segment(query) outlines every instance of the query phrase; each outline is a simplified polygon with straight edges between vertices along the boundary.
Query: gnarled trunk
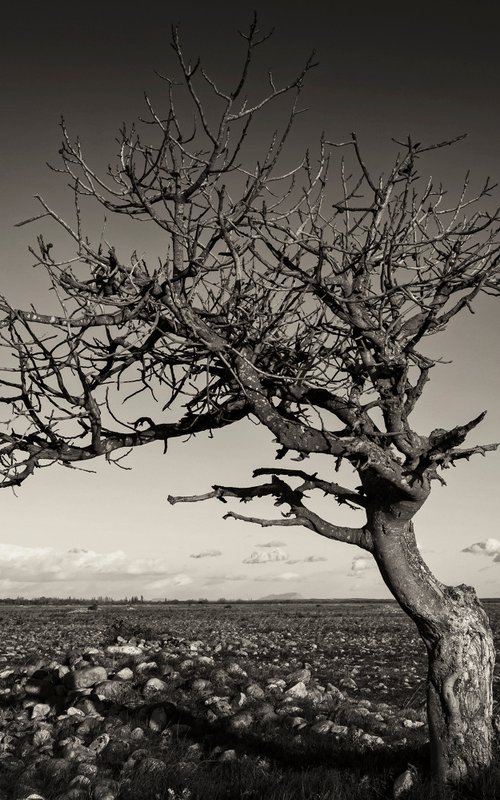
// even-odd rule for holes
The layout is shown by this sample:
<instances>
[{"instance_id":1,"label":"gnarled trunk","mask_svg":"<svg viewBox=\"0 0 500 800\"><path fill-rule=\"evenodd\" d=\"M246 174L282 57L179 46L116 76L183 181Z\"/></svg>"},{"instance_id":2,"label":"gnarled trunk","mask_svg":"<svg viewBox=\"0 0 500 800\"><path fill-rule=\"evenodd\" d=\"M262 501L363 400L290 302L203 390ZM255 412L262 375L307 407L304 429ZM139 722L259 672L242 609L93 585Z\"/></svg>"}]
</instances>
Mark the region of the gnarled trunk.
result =
<instances>
[{"instance_id":1,"label":"gnarled trunk","mask_svg":"<svg viewBox=\"0 0 500 800\"><path fill-rule=\"evenodd\" d=\"M427 695L432 771L440 782L457 782L466 777L476 774L489 767L492 757L492 684L495 655L493 639L488 619L475 594L469 587L462 586L448 589L446 621L439 626L432 641L423 636L428 652L429 665Z\"/></svg>"},{"instance_id":2,"label":"gnarled trunk","mask_svg":"<svg viewBox=\"0 0 500 800\"><path fill-rule=\"evenodd\" d=\"M371 512L368 520L373 542L373 553L385 582L401 606L416 624L428 652L428 676L427 699L432 774L439 783L454 783L479 774L490 766L492 758L492 686L495 651L489 620L473 589L467 586L449 587L440 583L432 574L418 552L411 522L403 508Z\"/></svg>"}]
</instances>

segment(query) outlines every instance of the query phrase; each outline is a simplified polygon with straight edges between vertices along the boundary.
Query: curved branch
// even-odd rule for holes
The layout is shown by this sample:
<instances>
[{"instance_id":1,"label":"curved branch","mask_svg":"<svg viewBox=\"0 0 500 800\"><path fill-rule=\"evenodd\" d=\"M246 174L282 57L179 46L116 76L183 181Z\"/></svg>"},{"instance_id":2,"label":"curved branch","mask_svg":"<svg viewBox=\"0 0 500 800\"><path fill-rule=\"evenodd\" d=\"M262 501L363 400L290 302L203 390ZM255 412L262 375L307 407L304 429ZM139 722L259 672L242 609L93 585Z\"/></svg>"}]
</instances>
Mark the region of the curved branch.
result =
<instances>
[{"instance_id":1,"label":"curved branch","mask_svg":"<svg viewBox=\"0 0 500 800\"><path fill-rule=\"evenodd\" d=\"M305 506L302 501L303 497L302 486L298 489L293 489L286 483L274 475L269 483L246 487L213 486L213 491L201 495L189 496L173 496L169 495L168 500L172 505L181 502L197 502L215 498L225 503L227 497L237 498L243 503L259 497L272 496L276 498L275 505L287 504L291 513L284 514L280 520L268 520L261 518L241 515L236 512L229 512L224 515L224 519L231 518L254 523L264 526L281 525L288 526L301 525L327 538L355 545L371 552L372 546L371 535L366 527L358 528L336 525L327 521Z\"/></svg>"}]
</instances>

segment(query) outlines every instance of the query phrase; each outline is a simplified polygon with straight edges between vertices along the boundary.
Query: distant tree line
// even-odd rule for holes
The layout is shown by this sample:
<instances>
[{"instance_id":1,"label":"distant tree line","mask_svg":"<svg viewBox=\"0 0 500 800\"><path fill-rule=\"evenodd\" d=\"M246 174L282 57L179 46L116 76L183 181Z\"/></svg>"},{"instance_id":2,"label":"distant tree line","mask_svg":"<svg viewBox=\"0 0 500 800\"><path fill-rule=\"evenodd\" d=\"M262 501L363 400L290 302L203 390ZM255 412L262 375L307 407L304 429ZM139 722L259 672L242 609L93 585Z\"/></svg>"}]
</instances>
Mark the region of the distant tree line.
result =
<instances>
[{"instance_id":1,"label":"distant tree line","mask_svg":"<svg viewBox=\"0 0 500 800\"><path fill-rule=\"evenodd\" d=\"M379 599L355 598L277 598L272 600L264 598L257 599L227 598L222 597L215 600L210 600L206 598L190 598L183 600L177 599L161 598L146 600L142 595L120 598L103 597L79 598L70 596L66 597L50 597L42 596L34 598L25 598L20 596L0 598L0 605L31 605L35 606L54 605L62 606L71 605L79 606L130 605L218 605L245 604L297 604L315 604L342 603L346 604L355 603L371 604L376 603L394 603L393 598ZM484 598L490 602L495 599Z\"/></svg>"},{"instance_id":2,"label":"distant tree line","mask_svg":"<svg viewBox=\"0 0 500 800\"><path fill-rule=\"evenodd\" d=\"M147 602L154 603L161 603L165 600L145 601L142 595L140 597L136 596L127 597L116 599L109 596L101 596L89 598L85 598L69 596L65 597L51 597L43 596L32 598L25 598L21 596L0 598L0 605L86 605L93 604L97 605L118 604L126 605L143 603Z\"/></svg>"}]
</instances>

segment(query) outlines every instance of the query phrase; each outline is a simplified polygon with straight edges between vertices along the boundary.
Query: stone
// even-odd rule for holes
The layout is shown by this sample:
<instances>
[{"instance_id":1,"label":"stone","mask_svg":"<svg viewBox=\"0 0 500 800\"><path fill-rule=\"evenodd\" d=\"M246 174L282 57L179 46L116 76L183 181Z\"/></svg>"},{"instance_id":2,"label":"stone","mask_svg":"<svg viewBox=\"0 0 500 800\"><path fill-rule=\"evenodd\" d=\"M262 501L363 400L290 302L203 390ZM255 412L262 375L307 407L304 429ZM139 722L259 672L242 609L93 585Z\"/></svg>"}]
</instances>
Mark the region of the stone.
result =
<instances>
[{"instance_id":1,"label":"stone","mask_svg":"<svg viewBox=\"0 0 500 800\"><path fill-rule=\"evenodd\" d=\"M233 678L238 679L244 679L248 677L247 673L237 662L231 662L226 668L227 673Z\"/></svg>"},{"instance_id":2,"label":"stone","mask_svg":"<svg viewBox=\"0 0 500 800\"><path fill-rule=\"evenodd\" d=\"M143 662L137 665L135 672L137 678L143 677L147 677L147 673L158 670L158 664L154 661L146 661L148 662Z\"/></svg>"},{"instance_id":3,"label":"stone","mask_svg":"<svg viewBox=\"0 0 500 800\"><path fill-rule=\"evenodd\" d=\"M77 729L78 735L85 738L90 735L93 736L101 730L102 717L89 716L84 718L83 719Z\"/></svg>"},{"instance_id":4,"label":"stone","mask_svg":"<svg viewBox=\"0 0 500 800\"><path fill-rule=\"evenodd\" d=\"M322 720L314 723L311 727L311 731L318 734L322 735L327 734L332 732L332 726L335 724L330 720Z\"/></svg>"},{"instance_id":5,"label":"stone","mask_svg":"<svg viewBox=\"0 0 500 800\"><path fill-rule=\"evenodd\" d=\"M111 720L107 720L108 726L105 728L106 732L110 733L112 739L115 738L115 740L121 740L127 742L129 741L131 733L131 726L127 723L122 724L117 720L113 720L113 724L111 727Z\"/></svg>"},{"instance_id":6,"label":"stone","mask_svg":"<svg viewBox=\"0 0 500 800\"><path fill-rule=\"evenodd\" d=\"M159 733L163 731L166 727L168 722L168 716L164 707L160 705L155 707L151 713L150 718L149 716L148 726L151 731L155 733Z\"/></svg>"},{"instance_id":7,"label":"stone","mask_svg":"<svg viewBox=\"0 0 500 800\"><path fill-rule=\"evenodd\" d=\"M148 756L140 761L137 768L136 777L140 783L143 778L154 778L154 780L160 780L167 777L168 771L166 764L161 760L148 755Z\"/></svg>"},{"instance_id":8,"label":"stone","mask_svg":"<svg viewBox=\"0 0 500 800\"><path fill-rule=\"evenodd\" d=\"M230 725L233 730L238 731L244 731L249 729L253 726L255 721L253 715L249 712L239 712L232 717L230 721Z\"/></svg>"},{"instance_id":9,"label":"stone","mask_svg":"<svg viewBox=\"0 0 500 800\"><path fill-rule=\"evenodd\" d=\"M44 765L44 769L47 779L49 779L51 783L57 782L61 784L69 782L74 770L74 765L70 760L63 758L51 758Z\"/></svg>"},{"instance_id":10,"label":"stone","mask_svg":"<svg viewBox=\"0 0 500 800\"><path fill-rule=\"evenodd\" d=\"M114 656L140 656L144 655L143 649L135 645L129 644L123 644L121 645L111 645L107 647L105 651L107 655Z\"/></svg>"},{"instance_id":11,"label":"stone","mask_svg":"<svg viewBox=\"0 0 500 800\"><path fill-rule=\"evenodd\" d=\"M343 678L340 682L340 686L343 688L350 689L354 691L358 691L358 687L355 681L350 677L345 677L347 678Z\"/></svg>"},{"instance_id":12,"label":"stone","mask_svg":"<svg viewBox=\"0 0 500 800\"><path fill-rule=\"evenodd\" d=\"M0 673L0 680L5 680L15 674L14 670L10 668L4 668Z\"/></svg>"},{"instance_id":13,"label":"stone","mask_svg":"<svg viewBox=\"0 0 500 800\"><path fill-rule=\"evenodd\" d=\"M51 710L51 705L44 703L38 703L33 706L31 718L34 720L40 720L46 718L50 714Z\"/></svg>"},{"instance_id":14,"label":"stone","mask_svg":"<svg viewBox=\"0 0 500 800\"><path fill-rule=\"evenodd\" d=\"M106 700L118 704L124 704L134 699L135 693L129 684L124 682L118 681L107 680L96 685L94 690L98 698L102 700Z\"/></svg>"},{"instance_id":15,"label":"stone","mask_svg":"<svg viewBox=\"0 0 500 800\"><path fill-rule=\"evenodd\" d=\"M252 711L254 715L260 718L266 718L275 715L275 711L274 707L271 703L267 702L262 702L252 708Z\"/></svg>"},{"instance_id":16,"label":"stone","mask_svg":"<svg viewBox=\"0 0 500 800\"><path fill-rule=\"evenodd\" d=\"M87 775L78 774L70 781L69 786L70 789L74 788L82 790L88 792L90 790L92 783L91 779Z\"/></svg>"},{"instance_id":17,"label":"stone","mask_svg":"<svg viewBox=\"0 0 500 800\"><path fill-rule=\"evenodd\" d=\"M96 764L87 762L82 762L77 765L77 774L84 776L91 780L96 777L98 772L98 768Z\"/></svg>"},{"instance_id":18,"label":"stone","mask_svg":"<svg viewBox=\"0 0 500 800\"><path fill-rule=\"evenodd\" d=\"M152 677L147 680L142 690L145 698L150 699L159 694L165 692L168 688L167 684L162 680L156 677Z\"/></svg>"},{"instance_id":19,"label":"stone","mask_svg":"<svg viewBox=\"0 0 500 800\"><path fill-rule=\"evenodd\" d=\"M35 747L42 747L47 746L51 744L53 740L50 731L43 728L41 728L34 733L33 739L33 743Z\"/></svg>"},{"instance_id":20,"label":"stone","mask_svg":"<svg viewBox=\"0 0 500 800\"><path fill-rule=\"evenodd\" d=\"M126 762L124 767L126 771L135 772L138 766L143 760L149 756L147 749L138 748L131 753Z\"/></svg>"},{"instance_id":21,"label":"stone","mask_svg":"<svg viewBox=\"0 0 500 800\"><path fill-rule=\"evenodd\" d=\"M407 769L395 779L393 786L393 796L394 800L398 800L403 797L414 787L416 775L416 770L412 765L408 765Z\"/></svg>"},{"instance_id":22,"label":"stone","mask_svg":"<svg viewBox=\"0 0 500 800\"><path fill-rule=\"evenodd\" d=\"M265 694L264 690L256 683L252 683L246 687L245 691L248 697L257 698L255 699L260 699L264 698Z\"/></svg>"},{"instance_id":23,"label":"stone","mask_svg":"<svg viewBox=\"0 0 500 800\"><path fill-rule=\"evenodd\" d=\"M202 694L209 692L212 688L212 685L210 681L202 678L195 678L191 683L191 689L196 692Z\"/></svg>"},{"instance_id":24,"label":"stone","mask_svg":"<svg viewBox=\"0 0 500 800\"><path fill-rule=\"evenodd\" d=\"M67 716L80 717L84 718L86 713L82 710L73 706L71 706L67 708L66 712Z\"/></svg>"},{"instance_id":25,"label":"stone","mask_svg":"<svg viewBox=\"0 0 500 800\"><path fill-rule=\"evenodd\" d=\"M107 779L96 783L93 788L92 795L93 800L116 800L119 790L118 782Z\"/></svg>"},{"instance_id":26,"label":"stone","mask_svg":"<svg viewBox=\"0 0 500 800\"><path fill-rule=\"evenodd\" d=\"M301 682L305 684L309 683L311 679L311 672L309 668L305 668L294 671L287 676L287 683L293 684L296 683Z\"/></svg>"},{"instance_id":27,"label":"stone","mask_svg":"<svg viewBox=\"0 0 500 800\"><path fill-rule=\"evenodd\" d=\"M62 754L67 761L76 762L91 761L95 756L95 752L84 746L82 741L77 736L71 741L67 742L62 749Z\"/></svg>"},{"instance_id":28,"label":"stone","mask_svg":"<svg viewBox=\"0 0 500 800\"><path fill-rule=\"evenodd\" d=\"M107 672L105 668L101 666L92 666L69 672L63 678L64 685L68 688L77 690L90 688L106 680L107 678Z\"/></svg>"},{"instance_id":29,"label":"stone","mask_svg":"<svg viewBox=\"0 0 500 800\"><path fill-rule=\"evenodd\" d=\"M223 752L222 752L218 760L223 763L228 763L233 762L237 760L237 755L235 749L229 749Z\"/></svg>"},{"instance_id":30,"label":"stone","mask_svg":"<svg viewBox=\"0 0 500 800\"><path fill-rule=\"evenodd\" d=\"M43 669L47 664L48 662L46 658L37 656L30 656L27 660L25 667L25 671L28 676L31 676L38 671Z\"/></svg>"},{"instance_id":31,"label":"stone","mask_svg":"<svg viewBox=\"0 0 500 800\"><path fill-rule=\"evenodd\" d=\"M200 761L203 756L203 750L202 746L198 743L193 743L187 748L186 755L190 761Z\"/></svg>"},{"instance_id":32,"label":"stone","mask_svg":"<svg viewBox=\"0 0 500 800\"><path fill-rule=\"evenodd\" d=\"M287 715L296 714L300 714L303 709L299 706L293 706L290 702L284 701L283 706L277 710L277 714L282 717Z\"/></svg>"},{"instance_id":33,"label":"stone","mask_svg":"<svg viewBox=\"0 0 500 800\"><path fill-rule=\"evenodd\" d=\"M294 729L301 730L307 726L307 720L300 716L285 716L283 719L283 724L287 727Z\"/></svg>"},{"instance_id":34,"label":"stone","mask_svg":"<svg viewBox=\"0 0 500 800\"><path fill-rule=\"evenodd\" d=\"M103 762L112 766L120 766L124 764L130 753L130 744L124 740L118 739L110 741L101 754Z\"/></svg>"},{"instance_id":35,"label":"stone","mask_svg":"<svg viewBox=\"0 0 500 800\"><path fill-rule=\"evenodd\" d=\"M200 656L199 656L197 660L199 665L206 666L212 666L214 665L214 661L213 657L204 655Z\"/></svg>"},{"instance_id":36,"label":"stone","mask_svg":"<svg viewBox=\"0 0 500 800\"><path fill-rule=\"evenodd\" d=\"M78 664L82 659L82 654L78 649L73 649L66 652L66 661L70 668L74 668L76 664Z\"/></svg>"},{"instance_id":37,"label":"stone","mask_svg":"<svg viewBox=\"0 0 500 800\"><path fill-rule=\"evenodd\" d=\"M230 677L226 670L220 669L216 669L211 672L210 678L213 684L217 685L219 687L225 687L230 686L232 682Z\"/></svg>"},{"instance_id":38,"label":"stone","mask_svg":"<svg viewBox=\"0 0 500 800\"><path fill-rule=\"evenodd\" d=\"M128 667L124 667L115 673L114 678L116 680L125 681L129 681L133 679L134 675L133 671Z\"/></svg>"},{"instance_id":39,"label":"stone","mask_svg":"<svg viewBox=\"0 0 500 800\"><path fill-rule=\"evenodd\" d=\"M359 740L370 747L384 746L385 744L384 740L379 736L374 735L364 732L361 736Z\"/></svg>"},{"instance_id":40,"label":"stone","mask_svg":"<svg viewBox=\"0 0 500 800\"><path fill-rule=\"evenodd\" d=\"M88 749L96 755L102 753L109 743L110 737L108 733L103 733L91 742Z\"/></svg>"},{"instance_id":41,"label":"stone","mask_svg":"<svg viewBox=\"0 0 500 800\"><path fill-rule=\"evenodd\" d=\"M205 705L208 706L215 716L217 718L227 717L231 715L232 709L228 698L214 695L205 700Z\"/></svg>"},{"instance_id":42,"label":"stone","mask_svg":"<svg viewBox=\"0 0 500 800\"><path fill-rule=\"evenodd\" d=\"M98 655L102 655L102 650L99 649L95 647L89 647L84 651L83 656L85 660L91 660L92 657Z\"/></svg>"},{"instance_id":43,"label":"stone","mask_svg":"<svg viewBox=\"0 0 500 800\"><path fill-rule=\"evenodd\" d=\"M286 681L280 679L268 682L267 688L270 693L278 695L281 694L286 686Z\"/></svg>"},{"instance_id":44,"label":"stone","mask_svg":"<svg viewBox=\"0 0 500 800\"><path fill-rule=\"evenodd\" d=\"M240 692L234 696L232 701L232 705L235 710L242 707L247 702L247 698L245 694L246 693Z\"/></svg>"},{"instance_id":45,"label":"stone","mask_svg":"<svg viewBox=\"0 0 500 800\"><path fill-rule=\"evenodd\" d=\"M317 705L323 701L324 696L317 688L311 688L313 689L308 689L306 697L309 702L314 705Z\"/></svg>"},{"instance_id":46,"label":"stone","mask_svg":"<svg viewBox=\"0 0 500 800\"><path fill-rule=\"evenodd\" d=\"M83 712L84 715L98 715L101 705L97 699L93 700L89 697L81 697L75 705L74 707L78 710Z\"/></svg>"},{"instance_id":47,"label":"stone","mask_svg":"<svg viewBox=\"0 0 500 800\"><path fill-rule=\"evenodd\" d=\"M297 698L298 699L303 699L307 696L308 692L304 682L300 681L288 689L285 693L286 696L293 699Z\"/></svg>"},{"instance_id":48,"label":"stone","mask_svg":"<svg viewBox=\"0 0 500 800\"><path fill-rule=\"evenodd\" d=\"M346 735L348 732L348 727L343 725L333 724L332 723L331 729L331 733L338 735Z\"/></svg>"},{"instance_id":49,"label":"stone","mask_svg":"<svg viewBox=\"0 0 500 800\"><path fill-rule=\"evenodd\" d=\"M326 693L332 698L338 701L341 701L345 699L345 697L338 687L328 682L326 688Z\"/></svg>"}]
</instances>

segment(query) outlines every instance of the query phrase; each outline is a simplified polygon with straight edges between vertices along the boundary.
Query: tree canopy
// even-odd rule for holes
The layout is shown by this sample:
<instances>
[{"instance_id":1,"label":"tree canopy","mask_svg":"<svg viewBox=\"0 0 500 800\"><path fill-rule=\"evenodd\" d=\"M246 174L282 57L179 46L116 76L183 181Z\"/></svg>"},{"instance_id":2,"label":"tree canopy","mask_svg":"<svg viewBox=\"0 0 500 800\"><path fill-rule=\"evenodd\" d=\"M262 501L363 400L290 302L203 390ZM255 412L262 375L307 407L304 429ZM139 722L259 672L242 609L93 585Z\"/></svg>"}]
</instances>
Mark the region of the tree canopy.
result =
<instances>
[{"instance_id":1,"label":"tree canopy","mask_svg":"<svg viewBox=\"0 0 500 800\"><path fill-rule=\"evenodd\" d=\"M439 333L482 292L498 293L498 214L483 207L493 188L489 180L476 194L470 192L468 174L456 202L449 202L445 188L419 176L426 153L461 139L425 145L410 138L398 142L393 164L386 174L375 175L364 159L356 135L339 144L324 138L295 165L280 171L280 160L297 115L304 81L314 64L310 58L295 79L279 87L270 73L268 88L251 103L247 97L249 73L256 48L265 41L254 21L247 35L242 70L229 89L216 85L199 62L187 62L176 30L173 36L183 87L166 78L167 108L161 114L147 97L148 119L120 131L118 158L102 177L87 163L81 142L72 140L63 120L60 172L69 180L74 199L73 219L64 218L40 195L41 215L55 222L72 247L72 255L40 234L32 255L48 274L58 308L19 310L2 301L1 341L12 354L3 373L4 403L11 406L15 419L1 434L2 485L17 485L40 466L56 460L69 466L102 455L119 461L125 448L215 429L251 415L275 434L279 457L291 450L303 457L322 452L374 476L400 495L425 497L439 469L495 446L462 448L467 433L481 421L483 415L449 430L438 428L425 437L412 429L410 418L436 361L425 353L425 338ZM271 482L234 492L244 500L259 494L274 494L308 525L301 496L316 487L356 506L365 506L364 490L353 492L299 470L296 475L307 483L293 493L275 468ZM127 256L106 234L106 217L118 215L160 231L163 249L154 263L135 251ZM249 158L246 147L255 119L283 97L289 101L284 123L261 148L260 157ZM89 197L104 209L104 225L97 235L86 232L84 216ZM142 394L155 412L134 420L127 419L125 397ZM184 96L178 111L177 92L182 88L192 104L192 117L187 120ZM232 491L216 488L219 497Z\"/></svg>"}]
</instances>

